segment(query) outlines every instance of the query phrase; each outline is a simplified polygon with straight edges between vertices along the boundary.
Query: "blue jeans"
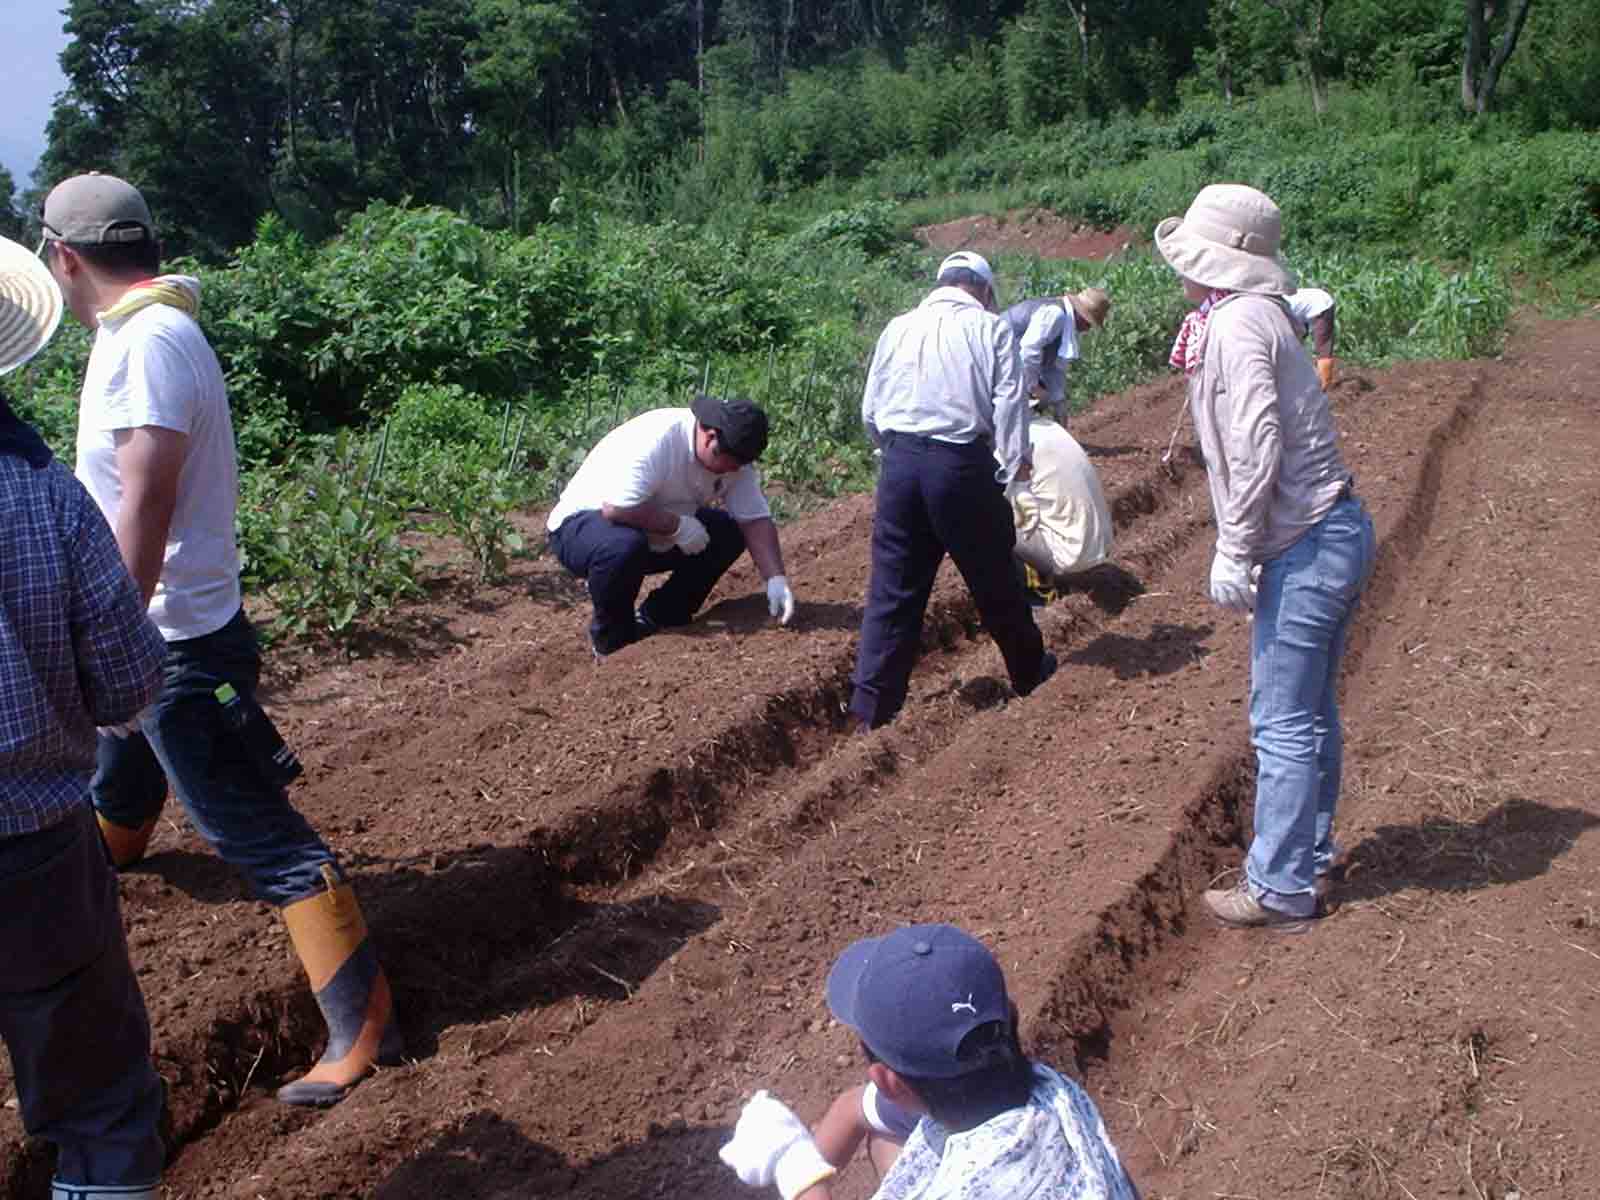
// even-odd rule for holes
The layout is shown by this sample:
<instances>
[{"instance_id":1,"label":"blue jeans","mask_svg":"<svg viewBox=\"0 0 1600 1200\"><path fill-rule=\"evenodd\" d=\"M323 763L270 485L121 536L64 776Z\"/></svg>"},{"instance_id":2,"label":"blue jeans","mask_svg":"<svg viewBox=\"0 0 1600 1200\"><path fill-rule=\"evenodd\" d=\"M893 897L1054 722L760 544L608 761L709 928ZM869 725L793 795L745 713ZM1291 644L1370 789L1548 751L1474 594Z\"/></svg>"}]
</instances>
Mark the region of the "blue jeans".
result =
<instances>
[{"instance_id":1,"label":"blue jeans","mask_svg":"<svg viewBox=\"0 0 1600 1200\"><path fill-rule=\"evenodd\" d=\"M1372 521L1360 501L1348 496L1279 556L1262 563L1253 621L1250 705L1251 731L1258 767L1253 840L1245 867L1251 893L1263 906L1302 917L1316 912L1315 878L1329 869L1338 853L1331 833L1341 784L1343 740L1336 695L1339 670L1350 621L1375 562L1376 542Z\"/></svg>"},{"instance_id":2,"label":"blue jeans","mask_svg":"<svg viewBox=\"0 0 1600 1200\"><path fill-rule=\"evenodd\" d=\"M242 739L225 726L214 691L226 681L242 695L254 695L261 663L253 629L241 609L227 625L208 635L168 643L161 692L142 718L140 729L124 739L102 735L90 791L98 814L118 825L134 829L157 816L164 804L169 779L192 824L224 861L245 873L258 897L278 907L326 889L321 867L334 861L333 853L289 801L286 790L268 782L254 764Z\"/></svg>"}]
</instances>

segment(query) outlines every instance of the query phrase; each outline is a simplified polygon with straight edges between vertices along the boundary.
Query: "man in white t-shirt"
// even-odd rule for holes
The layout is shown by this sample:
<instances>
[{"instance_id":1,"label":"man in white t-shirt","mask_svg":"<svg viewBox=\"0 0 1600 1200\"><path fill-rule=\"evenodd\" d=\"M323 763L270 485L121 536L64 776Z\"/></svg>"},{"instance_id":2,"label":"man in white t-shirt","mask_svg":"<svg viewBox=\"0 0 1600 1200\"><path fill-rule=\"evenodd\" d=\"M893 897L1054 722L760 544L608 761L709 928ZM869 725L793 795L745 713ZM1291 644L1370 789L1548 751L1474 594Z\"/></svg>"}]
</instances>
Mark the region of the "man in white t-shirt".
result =
<instances>
[{"instance_id":1,"label":"man in white t-shirt","mask_svg":"<svg viewBox=\"0 0 1600 1200\"><path fill-rule=\"evenodd\" d=\"M795 614L795 598L787 580L777 532L753 464L768 444L768 420L762 409L748 402L697 395L691 407L648 411L611 431L590 451L547 520L551 546L565 569L586 580L594 611L588 637L598 659L662 628L689 624L720 578L747 548L765 581L770 613L787 625ZM635 605L646 574L671 573L642 604Z\"/></svg>"},{"instance_id":2,"label":"man in white t-shirt","mask_svg":"<svg viewBox=\"0 0 1600 1200\"><path fill-rule=\"evenodd\" d=\"M1325 393L1332 387L1335 379L1334 337L1335 333L1335 301L1330 293L1320 288L1309 287L1297 290L1284 298L1298 334L1303 340L1308 335L1312 337L1317 372L1321 386Z\"/></svg>"},{"instance_id":3,"label":"man in white t-shirt","mask_svg":"<svg viewBox=\"0 0 1600 1200\"><path fill-rule=\"evenodd\" d=\"M102 730L90 794L115 865L125 867L144 856L170 783L198 833L248 878L258 896L280 908L329 1027L328 1050L308 1075L279 1089L283 1102L321 1107L337 1102L376 1065L399 1063L402 1049L388 985L354 896L328 847L289 801L284 782L256 756L255 744L225 719L224 700L258 729L270 731L270 720L253 700L261 664L254 631L242 609L234 525L238 484L233 432L222 370L197 321L200 281L184 275L160 275L160 247L147 205L136 188L110 175L88 174L67 179L48 193L42 216L48 265L75 317L96 333L81 395L76 472L102 512L167 648L161 693L132 723Z\"/></svg>"}]
</instances>

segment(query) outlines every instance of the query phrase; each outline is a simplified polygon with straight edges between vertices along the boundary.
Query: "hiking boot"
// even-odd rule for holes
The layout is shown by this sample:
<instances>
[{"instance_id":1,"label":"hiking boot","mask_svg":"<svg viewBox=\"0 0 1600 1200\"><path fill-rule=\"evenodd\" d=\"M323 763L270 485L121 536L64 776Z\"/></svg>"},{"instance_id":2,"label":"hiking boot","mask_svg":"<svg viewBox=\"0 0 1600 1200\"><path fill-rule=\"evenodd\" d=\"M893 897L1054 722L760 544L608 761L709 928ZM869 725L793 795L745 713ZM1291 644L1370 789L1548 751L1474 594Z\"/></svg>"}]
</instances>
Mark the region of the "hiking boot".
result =
<instances>
[{"instance_id":1,"label":"hiking boot","mask_svg":"<svg viewBox=\"0 0 1600 1200\"><path fill-rule=\"evenodd\" d=\"M1238 928L1265 928L1294 933L1305 932L1311 922L1321 915L1321 899L1318 897L1318 912L1310 916L1296 916L1263 906L1249 891L1247 883L1242 879L1234 887L1223 889L1208 889L1204 894L1204 901L1214 916L1226 925Z\"/></svg>"}]
</instances>

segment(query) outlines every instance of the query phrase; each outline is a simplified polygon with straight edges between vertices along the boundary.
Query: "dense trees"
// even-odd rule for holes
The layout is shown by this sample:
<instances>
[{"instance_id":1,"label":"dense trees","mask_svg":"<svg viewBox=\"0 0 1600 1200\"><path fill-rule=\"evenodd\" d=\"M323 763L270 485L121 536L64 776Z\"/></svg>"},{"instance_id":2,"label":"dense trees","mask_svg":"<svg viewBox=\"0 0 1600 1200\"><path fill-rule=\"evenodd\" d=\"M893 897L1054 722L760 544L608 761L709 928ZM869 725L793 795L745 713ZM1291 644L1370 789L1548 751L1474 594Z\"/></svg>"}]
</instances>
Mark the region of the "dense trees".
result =
<instances>
[{"instance_id":1,"label":"dense trees","mask_svg":"<svg viewBox=\"0 0 1600 1200\"><path fill-rule=\"evenodd\" d=\"M650 173L705 161L721 137L726 167L791 183L856 169L871 145L939 152L975 135L1028 132L1053 122L1175 110L1186 90L1232 98L1297 77L1320 113L1331 85L1401 79L1434 89L1459 84L1462 102L1476 115L1505 100L1533 127L1593 124L1600 101L1600 50L1566 31L1588 27L1585 0L1221 0L1179 5L1160 0L304 0L68 0L64 16L73 40L61 58L69 84L52 117L40 182L83 168L116 170L139 180L162 212L173 247L215 258L246 242L265 213L316 239L374 199L444 203L491 225L522 228L542 217L564 181L645 195ZM857 144L757 154L778 167L758 167L732 145L759 135L801 146L804 124L868 90L894 91L896 75L945 83L957 94L898 111L896 131L864 130Z\"/></svg>"}]
</instances>

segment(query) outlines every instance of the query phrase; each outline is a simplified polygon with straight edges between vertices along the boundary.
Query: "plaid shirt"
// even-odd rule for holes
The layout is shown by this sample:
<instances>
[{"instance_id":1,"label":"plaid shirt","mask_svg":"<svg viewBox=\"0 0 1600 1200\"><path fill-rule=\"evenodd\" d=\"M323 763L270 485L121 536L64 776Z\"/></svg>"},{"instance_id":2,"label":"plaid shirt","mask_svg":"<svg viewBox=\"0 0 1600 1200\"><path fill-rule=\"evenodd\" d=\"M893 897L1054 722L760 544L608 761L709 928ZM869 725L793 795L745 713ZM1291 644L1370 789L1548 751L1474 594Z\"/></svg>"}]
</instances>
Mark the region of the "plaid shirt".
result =
<instances>
[{"instance_id":1,"label":"plaid shirt","mask_svg":"<svg viewBox=\"0 0 1600 1200\"><path fill-rule=\"evenodd\" d=\"M0 838L32 833L56 824L85 799L96 754L96 726L127 722L154 697L159 687L166 643L148 617L106 521L75 476L55 460L38 467L0 447Z\"/></svg>"}]
</instances>

